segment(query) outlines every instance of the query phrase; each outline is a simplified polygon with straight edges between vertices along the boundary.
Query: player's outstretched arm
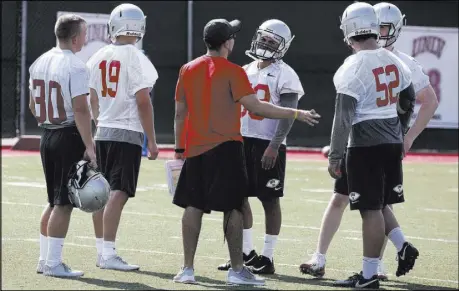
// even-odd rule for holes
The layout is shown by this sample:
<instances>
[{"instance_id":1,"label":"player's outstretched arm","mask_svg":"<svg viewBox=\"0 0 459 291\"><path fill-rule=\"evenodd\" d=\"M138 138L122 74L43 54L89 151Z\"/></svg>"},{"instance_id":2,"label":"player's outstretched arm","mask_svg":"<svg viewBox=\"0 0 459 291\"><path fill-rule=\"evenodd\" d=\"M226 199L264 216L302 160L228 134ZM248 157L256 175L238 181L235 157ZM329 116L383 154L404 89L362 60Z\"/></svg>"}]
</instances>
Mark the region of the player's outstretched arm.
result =
<instances>
[{"instance_id":1,"label":"player's outstretched arm","mask_svg":"<svg viewBox=\"0 0 459 291\"><path fill-rule=\"evenodd\" d=\"M257 98L255 94L250 94L239 99L239 101L246 109L255 114L264 117L274 119L297 119L303 122L305 122L312 126L320 121L316 120L321 117L313 110L307 111L280 107L267 102L261 101Z\"/></svg>"}]
</instances>

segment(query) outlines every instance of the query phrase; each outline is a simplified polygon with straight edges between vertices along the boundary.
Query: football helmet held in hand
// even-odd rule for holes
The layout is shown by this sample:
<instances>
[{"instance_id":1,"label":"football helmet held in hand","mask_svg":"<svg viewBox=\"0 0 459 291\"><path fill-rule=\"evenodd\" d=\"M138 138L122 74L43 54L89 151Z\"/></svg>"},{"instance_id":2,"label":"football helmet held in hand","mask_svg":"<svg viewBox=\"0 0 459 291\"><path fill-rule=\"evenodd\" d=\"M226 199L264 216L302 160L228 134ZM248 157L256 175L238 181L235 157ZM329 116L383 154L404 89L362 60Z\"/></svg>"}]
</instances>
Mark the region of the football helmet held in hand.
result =
<instances>
[{"instance_id":1,"label":"football helmet held in hand","mask_svg":"<svg viewBox=\"0 0 459 291\"><path fill-rule=\"evenodd\" d=\"M70 201L78 208L85 212L92 213L101 210L108 201L110 193L110 186L108 182L100 172L91 167L88 161L82 160L73 166L69 173L68 189Z\"/></svg>"}]
</instances>

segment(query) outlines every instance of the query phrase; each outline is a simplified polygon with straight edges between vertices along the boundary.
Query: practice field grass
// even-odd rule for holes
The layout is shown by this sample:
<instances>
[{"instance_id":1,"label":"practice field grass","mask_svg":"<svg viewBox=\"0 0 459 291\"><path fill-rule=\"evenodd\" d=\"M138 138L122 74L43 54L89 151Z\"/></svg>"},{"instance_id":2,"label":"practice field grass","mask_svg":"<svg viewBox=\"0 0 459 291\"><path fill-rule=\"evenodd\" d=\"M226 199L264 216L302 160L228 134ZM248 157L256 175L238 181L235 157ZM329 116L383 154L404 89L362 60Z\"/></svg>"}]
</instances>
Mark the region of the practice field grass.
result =
<instances>
[{"instance_id":1,"label":"practice field grass","mask_svg":"<svg viewBox=\"0 0 459 291\"><path fill-rule=\"evenodd\" d=\"M117 252L129 262L141 265L141 270L137 272L124 272L101 270L95 266L96 254L91 215L75 209L63 253L64 259L72 268L85 271L84 278L72 280L45 277L35 273L39 252L39 219L46 200L45 186L39 155L17 156L2 156L2 289L222 289L236 289L225 285L226 273L216 270L217 265L226 261L228 256L227 245L223 243L222 213L205 214L195 262L198 285L173 284L172 280L182 263L181 220L182 210L172 204L166 186L164 160L150 161L143 159L137 197L129 201L125 208L118 233ZM346 210L341 226L328 252L325 279L319 280L299 273L298 267L315 249L321 218L331 194L332 181L326 170L326 160L290 160L287 165L286 195L282 200L283 226L275 253L276 276L267 276L267 285L258 289L336 289L330 285L332 280L345 278L354 271L360 271L362 258L361 221L359 213ZM405 195L407 202L394 208L407 238L420 250L420 256L414 269L406 276L395 278L396 263L394 246L389 241L385 256L385 262L391 281L381 283L383 289L447 289L454 290L458 288L458 163L440 163L408 162L404 164L405 174ZM253 198L255 248L260 253L263 245L264 221L261 204Z\"/></svg>"}]
</instances>

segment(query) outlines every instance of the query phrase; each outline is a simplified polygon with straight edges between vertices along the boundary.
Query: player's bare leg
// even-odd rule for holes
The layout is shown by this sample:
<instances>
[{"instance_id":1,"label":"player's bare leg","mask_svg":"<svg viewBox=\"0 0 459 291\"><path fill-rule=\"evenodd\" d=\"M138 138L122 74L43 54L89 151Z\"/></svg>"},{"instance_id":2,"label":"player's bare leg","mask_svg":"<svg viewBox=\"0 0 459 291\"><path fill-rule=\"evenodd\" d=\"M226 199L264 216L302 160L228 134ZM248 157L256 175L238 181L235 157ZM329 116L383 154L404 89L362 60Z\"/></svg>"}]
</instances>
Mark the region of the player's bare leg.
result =
<instances>
[{"instance_id":1,"label":"player's bare leg","mask_svg":"<svg viewBox=\"0 0 459 291\"><path fill-rule=\"evenodd\" d=\"M253 223L253 217L250 204L248 198L245 198L241 211L243 219L243 258L245 266L251 266L255 261L258 256L254 248L253 239L253 233L252 229ZM218 266L218 270L227 271L231 266L231 260L228 260L227 262Z\"/></svg>"},{"instance_id":2,"label":"player's bare leg","mask_svg":"<svg viewBox=\"0 0 459 291\"><path fill-rule=\"evenodd\" d=\"M383 256L387 245L388 239L388 238L386 235L385 238L383 246L381 250L380 256L380 260L378 268L378 279L384 281L388 280L388 278L383 262ZM389 206L392 210L393 212L393 206L391 205L387 205L388 208ZM383 213L384 215L384 212Z\"/></svg>"},{"instance_id":3,"label":"player's bare leg","mask_svg":"<svg viewBox=\"0 0 459 291\"><path fill-rule=\"evenodd\" d=\"M396 272L397 277L404 275L410 271L414 267L415 261L419 255L419 252L411 243L407 242L395 216L391 208L386 206L382 211L385 223L386 234L389 239L393 243L397 250L398 268Z\"/></svg>"},{"instance_id":4,"label":"player's bare leg","mask_svg":"<svg viewBox=\"0 0 459 291\"><path fill-rule=\"evenodd\" d=\"M243 225L243 217L241 211L235 209L224 213L223 228L228 245L229 253L230 253L231 267L228 271L227 278L227 283L241 285L264 285L264 279L258 277L251 273L249 269L244 264L242 247Z\"/></svg>"},{"instance_id":5,"label":"player's bare leg","mask_svg":"<svg viewBox=\"0 0 459 291\"><path fill-rule=\"evenodd\" d=\"M173 279L174 282L183 283L195 283L194 270L194 259L196 251L200 233L202 222L203 211L192 206L188 206L185 210L182 219L182 238L184 254L184 263L179 272Z\"/></svg>"},{"instance_id":6,"label":"player's bare leg","mask_svg":"<svg viewBox=\"0 0 459 291\"><path fill-rule=\"evenodd\" d=\"M340 225L344 211L349 204L349 200L348 196L336 193L334 193L325 211L322 219L318 242L316 250L311 259L307 262L300 265L300 271L305 274L309 274L316 277L323 277L325 273L326 255L327 252L332 240Z\"/></svg>"},{"instance_id":7,"label":"player's bare leg","mask_svg":"<svg viewBox=\"0 0 459 291\"><path fill-rule=\"evenodd\" d=\"M104 237L102 256L100 263L100 267L103 269L111 269L129 271L134 270L138 270L139 266L135 265L131 265L124 261L121 257L117 255L115 246L116 236L121 216L122 211L128 199L128 195L121 191L111 191L109 200L106 205L103 214L103 239Z\"/></svg>"},{"instance_id":8,"label":"player's bare leg","mask_svg":"<svg viewBox=\"0 0 459 291\"><path fill-rule=\"evenodd\" d=\"M42 214L40 222L40 254L39 261L37 265L37 270L36 268L37 273L43 273L43 270L46 262L48 249L48 236L47 231L49 219L51 215L53 208L48 204L43 211Z\"/></svg>"},{"instance_id":9,"label":"player's bare leg","mask_svg":"<svg viewBox=\"0 0 459 291\"><path fill-rule=\"evenodd\" d=\"M103 250L103 223L104 209L101 209L101 210L92 214L94 229L96 240L96 245L97 255L96 266L99 267L100 265L100 261L102 256Z\"/></svg>"},{"instance_id":10,"label":"player's bare leg","mask_svg":"<svg viewBox=\"0 0 459 291\"><path fill-rule=\"evenodd\" d=\"M48 239L48 250L46 264L44 268L43 274L47 276L55 276L59 277L63 276L68 277L78 277L83 275L83 272L79 271L73 271L66 265L62 261L62 252L64 241L68 231L73 205L55 205L49 218L47 231Z\"/></svg>"},{"instance_id":11,"label":"player's bare leg","mask_svg":"<svg viewBox=\"0 0 459 291\"><path fill-rule=\"evenodd\" d=\"M362 224L363 250L363 278L368 279L372 278L377 272L380 252L384 242L385 232L385 222L383 214L381 210L361 210Z\"/></svg>"},{"instance_id":12,"label":"player's bare leg","mask_svg":"<svg viewBox=\"0 0 459 291\"><path fill-rule=\"evenodd\" d=\"M274 274L275 270L273 256L279 233L280 233L282 218L282 214L280 204L280 199L276 197L277 198L262 201L263 206L265 215L265 229L264 246L261 254L256 260L251 268L252 272L256 274Z\"/></svg>"}]
</instances>

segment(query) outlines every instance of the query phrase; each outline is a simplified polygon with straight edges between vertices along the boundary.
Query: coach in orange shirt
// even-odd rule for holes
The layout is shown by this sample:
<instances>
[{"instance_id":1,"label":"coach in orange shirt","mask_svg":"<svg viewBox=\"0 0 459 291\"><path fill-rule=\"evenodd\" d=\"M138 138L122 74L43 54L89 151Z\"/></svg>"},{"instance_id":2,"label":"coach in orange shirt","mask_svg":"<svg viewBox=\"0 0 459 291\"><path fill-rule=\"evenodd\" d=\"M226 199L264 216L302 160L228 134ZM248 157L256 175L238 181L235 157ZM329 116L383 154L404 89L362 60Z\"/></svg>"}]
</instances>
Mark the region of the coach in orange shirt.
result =
<instances>
[{"instance_id":1,"label":"coach in orange shirt","mask_svg":"<svg viewBox=\"0 0 459 291\"><path fill-rule=\"evenodd\" d=\"M245 164L243 144L240 128L241 104L248 110L260 116L276 119L289 119L294 118L314 126L320 116L312 110L306 111L280 107L261 101L257 98L245 72L241 67L228 61L227 57L233 50L236 34L241 28L241 22L237 20L214 19L207 23L204 29L204 40L208 53L184 65L180 70L176 91L175 138L177 159L186 159L177 186L173 203L185 209L182 221L182 232L184 248L184 265L174 278L174 282L187 283L194 283L194 256L196 251L203 213L210 213L211 210L224 212L224 230L228 245L232 267L228 271L227 280L229 284L263 285L265 280L255 276L243 265L242 244L242 233L243 227L241 209L248 187L248 178Z\"/></svg>"}]
</instances>

